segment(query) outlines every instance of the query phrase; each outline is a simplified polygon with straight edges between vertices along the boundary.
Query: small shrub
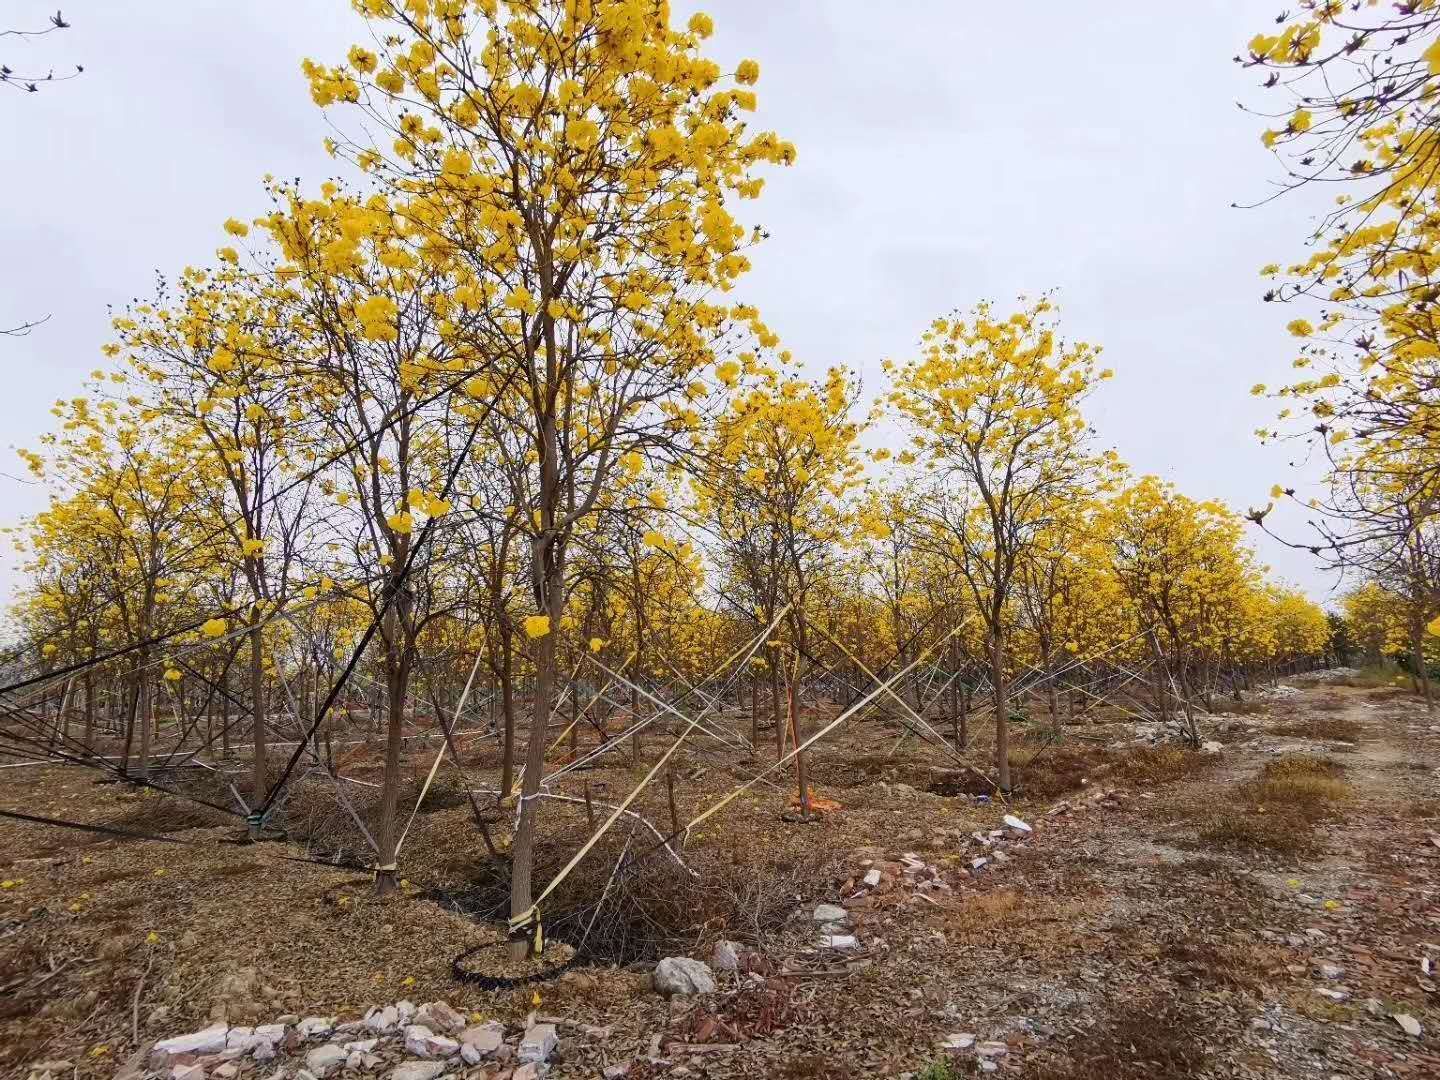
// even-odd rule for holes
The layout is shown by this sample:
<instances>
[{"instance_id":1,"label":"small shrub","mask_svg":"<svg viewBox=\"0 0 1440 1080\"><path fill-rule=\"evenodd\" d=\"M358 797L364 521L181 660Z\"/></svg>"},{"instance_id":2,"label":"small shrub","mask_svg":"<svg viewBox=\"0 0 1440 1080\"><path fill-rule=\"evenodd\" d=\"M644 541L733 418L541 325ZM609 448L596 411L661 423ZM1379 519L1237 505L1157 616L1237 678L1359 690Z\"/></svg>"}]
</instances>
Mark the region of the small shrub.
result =
<instances>
[{"instance_id":1,"label":"small shrub","mask_svg":"<svg viewBox=\"0 0 1440 1080\"><path fill-rule=\"evenodd\" d=\"M1273 780L1296 776L1338 777L1344 772L1344 765L1330 758L1316 755L1300 754L1286 754L1267 762L1260 773L1263 780Z\"/></svg>"},{"instance_id":2,"label":"small shrub","mask_svg":"<svg viewBox=\"0 0 1440 1080\"><path fill-rule=\"evenodd\" d=\"M972 896L966 899L946 925L958 931L972 931L990 928L1010 921L1020 904L1020 895L1014 890L1003 889Z\"/></svg>"},{"instance_id":3,"label":"small shrub","mask_svg":"<svg viewBox=\"0 0 1440 1080\"><path fill-rule=\"evenodd\" d=\"M1034 750L1029 749L1011 750L1009 758L1016 789L1027 797L1044 799L1063 795L1083 787L1082 781L1105 759L1103 751L1091 745L1062 745L1053 743Z\"/></svg>"},{"instance_id":4,"label":"small shrub","mask_svg":"<svg viewBox=\"0 0 1440 1080\"><path fill-rule=\"evenodd\" d=\"M1249 788L1248 793L1252 801L1264 805L1289 807L1309 820L1318 820L1328 815L1334 804L1349 798L1350 789L1344 782L1333 777L1309 774L1295 774L1260 780Z\"/></svg>"},{"instance_id":5,"label":"small shrub","mask_svg":"<svg viewBox=\"0 0 1440 1080\"><path fill-rule=\"evenodd\" d=\"M1033 1063L1027 1061L1026 1076L1028 1080L1148 1080L1161 1076L1167 1080L1185 1080L1205 1074L1210 1057L1211 1026L1198 1012L1180 1002L1173 1001L1129 1002L1117 1006L1114 1014L1104 1018L1082 1038L1064 1047L1042 1049Z\"/></svg>"},{"instance_id":6,"label":"small shrub","mask_svg":"<svg viewBox=\"0 0 1440 1080\"><path fill-rule=\"evenodd\" d=\"M953 1063L947 1059L937 1059L928 1063L915 1074L916 1080L960 1080L960 1075Z\"/></svg>"},{"instance_id":7,"label":"small shrub","mask_svg":"<svg viewBox=\"0 0 1440 1080\"><path fill-rule=\"evenodd\" d=\"M1261 852L1289 856L1299 856L1313 852L1315 845L1311 823L1295 813L1263 813L1248 807L1237 808L1227 807L1215 811L1202 825L1198 839L1200 846L1218 850Z\"/></svg>"},{"instance_id":8,"label":"small shrub","mask_svg":"<svg viewBox=\"0 0 1440 1080\"><path fill-rule=\"evenodd\" d=\"M1204 763L1199 755L1179 747L1162 746L1137 748L1117 760L1112 767L1112 774L1121 779L1137 783L1154 784L1177 780L1189 775L1203 767Z\"/></svg>"},{"instance_id":9,"label":"small shrub","mask_svg":"<svg viewBox=\"0 0 1440 1080\"><path fill-rule=\"evenodd\" d=\"M1295 720L1271 729L1275 734L1323 740L1357 742L1363 737L1364 729L1360 724L1347 718L1327 716Z\"/></svg>"}]
</instances>

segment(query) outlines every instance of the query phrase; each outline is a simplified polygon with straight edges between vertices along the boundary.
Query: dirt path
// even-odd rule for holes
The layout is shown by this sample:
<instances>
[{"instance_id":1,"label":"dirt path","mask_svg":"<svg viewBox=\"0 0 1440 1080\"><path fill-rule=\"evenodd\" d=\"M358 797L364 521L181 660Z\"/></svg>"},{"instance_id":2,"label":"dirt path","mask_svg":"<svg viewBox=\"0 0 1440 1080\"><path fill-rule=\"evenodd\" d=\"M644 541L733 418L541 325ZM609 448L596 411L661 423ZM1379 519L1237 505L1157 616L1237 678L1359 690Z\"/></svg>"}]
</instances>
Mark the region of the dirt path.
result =
<instances>
[{"instance_id":1,"label":"dirt path","mask_svg":"<svg viewBox=\"0 0 1440 1080\"><path fill-rule=\"evenodd\" d=\"M1053 974L1054 999L1079 995L1087 1004L1065 1040L1039 1040L1022 1074L1059 1077L1118 1076L1332 1077L1440 1076L1440 997L1420 963L1427 955L1440 973L1440 725L1409 699L1335 686L1272 699L1271 716L1215 719L1227 746L1209 777L1140 791L1104 818L1081 825L1058 861L1102 889L1099 909L1070 928L1096 947L1079 957L1061 954ZM1216 838L1261 839L1235 827L1275 814L1275 807L1249 805L1243 793L1266 765L1286 755L1318 753L1341 764L1350 796L1314 827L1313 850L1297 855L1217 842ZM1026 892L1054 893L1065 888L1065 872L1026 863ZM1392 1013L1411 1015L1423 1025L1420 1039L1404 1034ZM1352 743L1324 737L1349 723ZM1041 1029L1063 1025L1062 1010Z\"/></svg>"}]
</instances>

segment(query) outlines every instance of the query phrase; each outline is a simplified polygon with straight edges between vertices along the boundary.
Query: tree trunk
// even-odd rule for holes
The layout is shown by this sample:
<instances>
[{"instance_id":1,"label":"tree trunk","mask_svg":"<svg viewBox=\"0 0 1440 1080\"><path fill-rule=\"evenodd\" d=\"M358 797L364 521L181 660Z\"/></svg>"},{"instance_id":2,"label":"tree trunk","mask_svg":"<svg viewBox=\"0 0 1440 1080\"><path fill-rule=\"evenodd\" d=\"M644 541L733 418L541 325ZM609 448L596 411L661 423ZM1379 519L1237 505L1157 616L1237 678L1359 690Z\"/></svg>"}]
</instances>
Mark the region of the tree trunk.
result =
<instances>
[{"instance_id":1,"label":"tree trunk","mask_svg":"<svg viewBox=\"0 0 1440 1080\"><path fill-rule=\"evenodd\" d=\"M751 742L752 750L758 747L759 734L758 707L759 681L752 671L750 681Z\"/></svg>"},{"instance_id":2,"label":"tree trunk","mask_svg":"<svg viewBox=\"0 0 1440 1080\"><path fill-rule=\"evenodd\" d=\"M386 626L385 664L387 704L387 743L381 802L381 813L377 831L378 863L375 882L376 896L384 896L394 891L397 883L396 861L397 825L403 742L404 706L409 677L410 657L406 626L406 600L398 596L385 616Z\"/></svg>"},{"instance_id":3,"label":"tree trunk","mask_svg":"<svg viewBox=\"0 0 1440 1080\"><path fill-rule=\"evenodd\" d=\"M1411 630L1412 648L1415 660L1415 668L1419 683L1420 691L1423 695L1427 711L1433 711L1435 707L1433 699L1432 689L1423 650L1424 632L1423 620L1417 619L1412 620Z\"/></svg>"},{"instance_id":4,"label":"tree trunk","mask_svg":"<svg viewBox=\"0 0 1440 1080\"><path fill-rule=\"evenodd\" d=\"M94 739L95 715L95 692L93 675L88 669L83 680L85 699L84 724L84 745L87 750L93 749Z\"/></svg>"},{"instance_id":5,"label":"tree trunk","mask_svg":"<svg viewBox=\"0 0 1440 1080\"><path fill-rule=\"evenodd\" d=\"M778 661L778 656L773 649L768 668L769 688L775 733L777 754L777 761L784 756L785 738L785 727L782 721Z\"/></svg>"},{"instance_id":6,"label":"tree trunk","mask_svg":"<svg viewBox=\"0 0 1440 1080\"><path fill-rule=\"evenodd\" d=\"M527 740L520 809L513 850L510 912L513 919L524 914L532 907L533 888L532 883L534 843L539 800L535 797L540 790L551 709L551 695L554 681L556 637L563 610L563 572L556 559L541 557L547 571L543 589L551 631L536 641L536 684L531 726ZM510 942L510 957L518 961L529 955L531 939L521 936Z\"/></svg>"},{"instance_id":7,"label":"tree trunk","mask_svg":"<svg viewBox=\"0 0 1440 1080\"><path fill-rule=\"evenodd\" d=\"M796 752L796 774L799 804L802 820L810 820L810 793L808 785L808 772L807 753L801 748L803 744L803 725L801 720L797 694L798 665L787 678L786 692L789 730Z\"/></svg>"},{"instance_id":8,"label":"tree trunk","mask_svg":"<svg viewBox=\"0 0 1440 1080\"><path fill-rule=\"evenodd\" d=\"M136 723L140 734L138 776L142 779L148 779L150 774L150 762L152 739L151 695L147 674L143 668L137 675L137 712Z\"/></svg>"},{"instance_id":9,"label":"tree trunk","mask_svg":"<svg viewBox=\"0 0 1440 1080\"><path fill-rule=\"evenodd\" d=\"M250 651L250 683L253 723L252 729L253 747L252 776L252 805L261 805L265 800L268 781L263 659L263 635L259 605L252 606L252 621L249 633ZM257 839L260 827L258 822L252 821L249 826L251 839Z\"/></svg>"},{"instance_id":10,"label":"tree trunk","mask_svg":"<svg viewBox=\"0 0 1440 1080\"><path fill-rule=\"evenodd\" d=\"M1004 670L1005 657L1003 631L997 627L992 634L991 664L996 706L996 762L998 787L1002 793L1007 794L1011 791L1011 779L1009 758L1008 693Z\"/></svg>"},{"instance_id":11,"label":"tree trunk","mask_svg":"<svg viewBox=\"0 0 1440 1080\"><path fill-rule=\"evenodd\" d=\"M501 799L508 798L514 787L515 741L515 711L513 670L514 648L513 638L506 625L502 622L501 665L500 679L502 704L503 734L501 772Z\"/></svg>"}]
</instances>

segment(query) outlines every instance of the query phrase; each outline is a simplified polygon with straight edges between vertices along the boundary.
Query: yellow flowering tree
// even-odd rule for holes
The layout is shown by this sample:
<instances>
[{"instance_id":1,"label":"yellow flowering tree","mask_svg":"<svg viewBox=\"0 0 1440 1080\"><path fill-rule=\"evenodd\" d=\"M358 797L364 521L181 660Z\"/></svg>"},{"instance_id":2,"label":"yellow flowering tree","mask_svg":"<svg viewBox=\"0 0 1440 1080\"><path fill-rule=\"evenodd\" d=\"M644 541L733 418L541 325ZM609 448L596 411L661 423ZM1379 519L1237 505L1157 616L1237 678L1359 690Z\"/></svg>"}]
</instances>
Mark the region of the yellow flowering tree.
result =
<instances>
[{"instance_id":1,"label":"yellow flowering tree","mask_svg":"<svg viewBox=\"0 0 1440 1080\"><path fill-rule=\"evenodd\" d=\"M1006 639L1013 588L1027 553L1033 549L1052 509L1092 488L1101 478L1103 461L1089 450L1090 431L1078 408L1097 380L1109 376L1095 367L1099 349L1084 343L1065 343L1059 338L1052 303L1043 299L1026 303L1009 317L997 314L989 303L936 320L922 337L920 358L898 366L886 361L894 383L887 399L892 410L908 426L919 454L932 463L940 485L930 523L938 535L933 549L949 558L966 581L986 632L996 713L996 770L1001 790L1010 790Z\"/></svg>"}]
</instances>

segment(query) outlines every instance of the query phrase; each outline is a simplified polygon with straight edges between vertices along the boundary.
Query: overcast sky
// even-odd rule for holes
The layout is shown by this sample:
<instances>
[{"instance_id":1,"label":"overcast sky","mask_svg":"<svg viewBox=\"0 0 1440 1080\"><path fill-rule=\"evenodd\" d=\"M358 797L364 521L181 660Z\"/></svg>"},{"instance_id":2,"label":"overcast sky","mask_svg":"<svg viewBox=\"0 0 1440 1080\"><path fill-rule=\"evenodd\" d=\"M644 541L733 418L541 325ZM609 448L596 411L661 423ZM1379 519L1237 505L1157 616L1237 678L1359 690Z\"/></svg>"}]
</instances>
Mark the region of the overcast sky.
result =
<instances>
[{"instance_id":1,"label":"overcast sky","mask_svg":"<svg viewBox=\"0 0 1440 1080\"><path fill-rule=\"evenodd\" d=\"M756 219L772 232L740 292L815 370L844 362L878 390L882 358L906 359L927 322L950 309L1057 288L1066 335L1100 343L1117 374L1088 408L1101 437L1137 469L1173 480L1194 497L1220 497L1239 509L1263 503L1271 483L1295 481L1284 449L1262 448L1251 433L1273 410L1247 394L1252 383L1283 380L1295 351L1283 327L1291 313L1261 304L1259 266L1299 255L1316 200L1289 197L1256 210L1230 208L1265 194L1275 172L1259 141L1260 122L1236 109L1236 99L1257 100L1256 79L1229 60L1275 13L1251 0L1198 0L1181 8L1140 0L1101 4L840 0L714 0L676 5L679 19L700 6L715 17L718 61L759 60L760 121L798 145L798 164L771 176ZM348 0L94 0L63 5L73 29L23 44L0 38L0 60L15 68L84 64L82 78L29 95L2 88L4 204L0 211L0 326L47 314L52 318L23 340L0 338L2 446L33 446L55 398L74 393L108 337L106 307L149 292L154 273L210 260L226 217L249 218L266 210L259 179L267 172L317 183L335 168L320 146L327 128L298 71L302 56L334 61L358 38ZM0 517L8 523L44 505L45 493L7 450L0 475ZM1325 600L1329 582L1309 560L1255 534L1262 555L1279 574ZM0 20L19 28L43 26L56 1L11 0ZM0 596L14 587L13 557L0 555Z\"/></svg>"}]
</instances>

